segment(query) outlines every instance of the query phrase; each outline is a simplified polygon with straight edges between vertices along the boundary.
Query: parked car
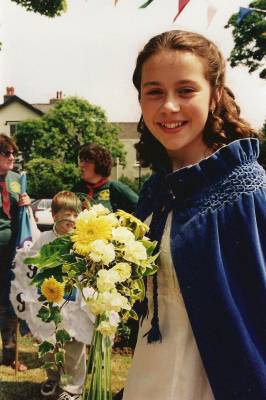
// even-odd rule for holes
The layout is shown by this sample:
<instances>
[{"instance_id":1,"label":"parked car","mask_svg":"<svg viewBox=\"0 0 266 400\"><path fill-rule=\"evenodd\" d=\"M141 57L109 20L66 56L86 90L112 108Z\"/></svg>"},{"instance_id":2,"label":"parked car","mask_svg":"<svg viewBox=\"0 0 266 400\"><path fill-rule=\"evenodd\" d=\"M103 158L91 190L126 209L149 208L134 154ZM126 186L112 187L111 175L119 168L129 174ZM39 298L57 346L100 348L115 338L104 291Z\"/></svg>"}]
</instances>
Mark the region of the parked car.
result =
<instances>
[{"instance_id":1,"label":"parked car","mask_svg":"<svg viewBox=\"0 0 266 400\"><path fill-rule=\"evenodd\" d=\"M34 200L31 204L33 212L34 217L36 221L38 228L42 231L51 229L53 224L53 219L52 215L51 208L52 199L36 199L38 200Z\"/></svg>"}]
</instances>

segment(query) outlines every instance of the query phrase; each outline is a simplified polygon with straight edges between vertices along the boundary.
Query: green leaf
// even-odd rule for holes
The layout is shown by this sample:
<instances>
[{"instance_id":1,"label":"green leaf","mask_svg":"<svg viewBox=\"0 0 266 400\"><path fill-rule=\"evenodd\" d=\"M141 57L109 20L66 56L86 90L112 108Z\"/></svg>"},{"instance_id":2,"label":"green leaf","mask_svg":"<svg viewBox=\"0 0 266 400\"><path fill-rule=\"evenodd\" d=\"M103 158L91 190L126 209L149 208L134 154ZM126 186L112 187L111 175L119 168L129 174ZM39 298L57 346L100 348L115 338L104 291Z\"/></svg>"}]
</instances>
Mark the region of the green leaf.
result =
<instances>
[{"instance_id":1,"label":"green leaf","mask_svg":"<svg viewBox=\"0 0 266 400\"><path fill-rule=\"evenodd\" d=\"M147 255L148 257L152 256L152 253L153 255L155 248L156 250L157 242L157 241L141 240L140 242L143 244L146 249ZM156 258L158 255L157 253L157 255Z\"/></svg>"},{"instance_id":2,"label":"green leaf","mask_svg":"<svg viewBox=\"0 0 266 400\"><path fill-rule=\"evenodd\" d=\"M51 314L50 321L54 321L54 322L56 326L60 323L62 322L63 318L61 314L60 309L58 306L53 306L51 309Z\"/></svg>"},{"instance_id":3,"label":"green leaf","mask_svg":"<svg viewBox=\"0 0 266 400\"><path fill-rule=\"evenodd\" d=\"M59 342L63 347L66 342L71 340L71 337L67 331L63 329L61 329L56 332L56 341Z\"/></svg>"},{"instance_id":4,"label":"green leaf","mask_svg":"<svg viewBox=\"0 0 266 400\"><path fill-rule=\"evenodd\" d=\"M53 369L54 371L55 367L55 363L53 362L45 362L42 366L43 369Z\"/></svg>"},{"instance_id":5,"label":"green leaf","mask_svg":"<svg viewBox=\"0 0 266 400\"><path fill-rule=\"evenodd\" d=\"M72 246L71 239L67 236L62 236L49 243L42 246L39 253L34 257L25 258L24 263L27 264L33 264L39 268L53 268L62 265L64 262L64 255L68 255Z\"/></svg>"},{"instance_id":6,"label":"green leaf","mask_svg":"<svg viewBox=\"0 0 266 400\"><path fill-rule=\"evenodd\" d=\"M145 270L143 270L143 276L148 276L153 275L157 272L159 268L158 265L154 264L151 264L146 266Z\"/></svg>"},{"instance_id":7,"label":"green leaf","mask_svg":"<svg viewBox=\"0 0 266 400\"><path fill-rule=\"evenodd\" d=\"M131 286L130 297L133 301L134 302L137 300L143 301L145 294L145 287L143 279L142 278L140 279L136 279L131 282Z\"/></svg>"},{"instance_id":8,"label":"green leaf","mask_svg":"<svg viewBox=\"0 0 266 400\"><path fill-rule=\"evenodd\" d=\"M47 268L43 270L42 270L38 273L35 276L32 280L32 284L33 284L38 287L42 287L41 286L44 280L53 276L57 281L62 282L62 267L61 265L55 268Z\"/></svg>"},{"instance_id":9,"label":"green leaf","mask_svg":"<svg viewBox=\"0 0 266 400\"><path fill-rule=\"evenodd\" d=\"M41 357L45 355L46 354L50 353L54 351L54 346L51 342L45 341L41 343L38 348L38 353L39 357Z\"/></svg>"},{"instance_id":10,"label":"green leaf","mask_svg":"<svg viewBox=\"0 0 266 400\"><path fill-rule=\"evenodd\" d=\"M41 319L41 320L45 322L49 322L50 316L50 309L48 307L44 306L42 306L39 311L37 315L37 317Z\"/></svg>"},{"instance_id":11,"label":"green leaf","mask_svg":"<svg viewBox=\"0 0 266 400\"><path fill-rule=\"evenodd\" d=\"M55 354L55 361L57 365L59 364L63 365L65 361L65 350L62 349L56 353Z\"/></svg>"}]
</instances>

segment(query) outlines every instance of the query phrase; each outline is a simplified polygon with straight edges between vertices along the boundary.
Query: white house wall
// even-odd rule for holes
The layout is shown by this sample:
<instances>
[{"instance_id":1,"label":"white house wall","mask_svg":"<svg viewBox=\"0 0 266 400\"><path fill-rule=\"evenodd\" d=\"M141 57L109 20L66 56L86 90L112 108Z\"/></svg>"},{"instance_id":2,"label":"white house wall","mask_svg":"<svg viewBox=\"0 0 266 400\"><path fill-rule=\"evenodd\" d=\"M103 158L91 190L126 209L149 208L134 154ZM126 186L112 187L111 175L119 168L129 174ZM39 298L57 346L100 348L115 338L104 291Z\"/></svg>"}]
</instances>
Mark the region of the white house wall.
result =
<instances>
[{"instance_id":1,"label":"white house wall","mask_svg":"<svg viewBox=\"0 0 266 400\"><path fill-rule=\"evenodd\" d=\"M4 133L5 134L10 135L10 129L9 122L12 121L15 123L19 121L22 121L26 119L33 119L41 117L38 115L33 111L27 108L18 102L13 102L0 110L0 133Z\"/></svg>"}]
</instances>

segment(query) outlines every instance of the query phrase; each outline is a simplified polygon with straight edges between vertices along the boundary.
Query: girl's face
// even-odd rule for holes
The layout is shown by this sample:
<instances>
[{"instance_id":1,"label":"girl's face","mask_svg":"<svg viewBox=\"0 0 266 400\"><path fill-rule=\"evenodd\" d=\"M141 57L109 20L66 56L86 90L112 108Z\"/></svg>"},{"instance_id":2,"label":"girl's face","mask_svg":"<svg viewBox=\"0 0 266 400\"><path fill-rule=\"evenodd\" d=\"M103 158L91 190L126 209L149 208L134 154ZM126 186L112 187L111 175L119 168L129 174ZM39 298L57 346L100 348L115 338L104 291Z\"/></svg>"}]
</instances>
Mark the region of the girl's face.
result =
<instances>
[{"instance_id":1,"label":"girl's face","mask_svg":"<svg viewBox=\"0 0 266 400\"><path fill-rule=\"evenodd\" d=\"M211 88L209 83L205 77L205 69L204 60L197 56L189 52L176 51L172 50L164 50L149 58L144 64L142 68L140 103L144 120L147 127L157 140L163 145L172 161L174 169L183 167L197 162L201 159L206 157L210 152L203 140L203 131L209 112L211 100Z\"/></svg>"}]
</instances>

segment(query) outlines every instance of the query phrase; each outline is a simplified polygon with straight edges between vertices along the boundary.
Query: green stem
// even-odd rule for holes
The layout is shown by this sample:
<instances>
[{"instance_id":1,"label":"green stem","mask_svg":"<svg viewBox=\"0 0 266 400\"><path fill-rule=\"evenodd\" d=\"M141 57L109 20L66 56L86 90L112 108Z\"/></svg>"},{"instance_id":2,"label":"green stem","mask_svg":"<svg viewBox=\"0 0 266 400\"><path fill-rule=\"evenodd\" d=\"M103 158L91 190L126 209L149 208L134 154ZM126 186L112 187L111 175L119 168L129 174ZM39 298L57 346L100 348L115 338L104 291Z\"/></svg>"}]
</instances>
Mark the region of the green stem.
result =
<instances>
[{"instance_id":1,"label":"green stem","mask_svg":"<svg viewBox=\"0 0 266 400\"><path fill-rule=\"evenodd\" d=\"M87 371L86 382L83 389L82 400L112 400L111 381L111 342L109 336L103 336L97 329L103 317L98 316L95 323L92 341L87 363ZM88 384L88 392L85 390Z\"/></svg>"},{"instance_id":2,"label":"green stem","mask_svg":"<svg viewBox=\"0 0 266 400\"><path fill-rule=\"evenodd\" d=\"M95 353L96 349L97 333L98 333L96 330L99 323L99 315L96 319L94 327L92 339L88 356L86 369L87 369L86 373L86 377L83 389L82 398L82 400L91 400L92 398L91 396L93 391L92 388L93 379L94 371ZM88 393L87 391L87 387L90 379L90 383L88 389Z\"/></svg>"}]
</instances>

